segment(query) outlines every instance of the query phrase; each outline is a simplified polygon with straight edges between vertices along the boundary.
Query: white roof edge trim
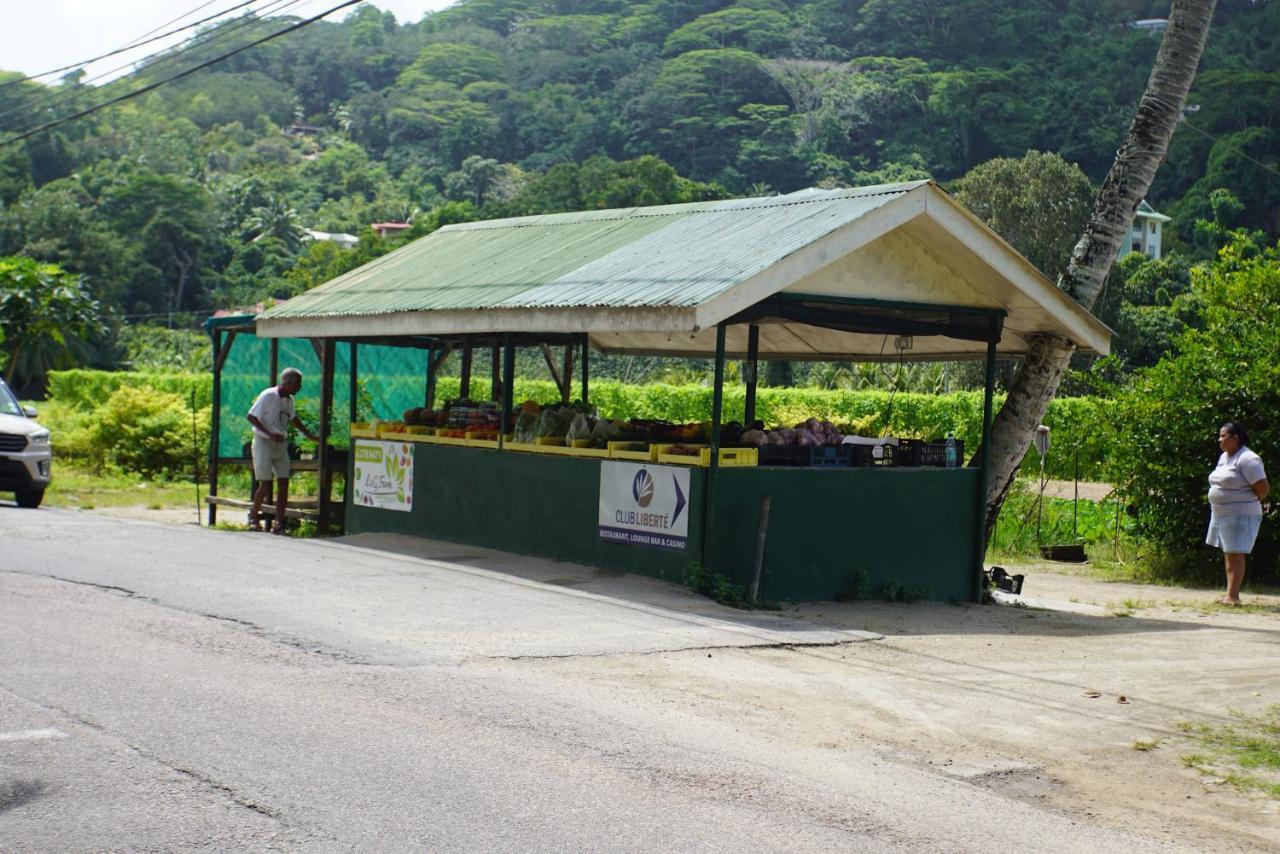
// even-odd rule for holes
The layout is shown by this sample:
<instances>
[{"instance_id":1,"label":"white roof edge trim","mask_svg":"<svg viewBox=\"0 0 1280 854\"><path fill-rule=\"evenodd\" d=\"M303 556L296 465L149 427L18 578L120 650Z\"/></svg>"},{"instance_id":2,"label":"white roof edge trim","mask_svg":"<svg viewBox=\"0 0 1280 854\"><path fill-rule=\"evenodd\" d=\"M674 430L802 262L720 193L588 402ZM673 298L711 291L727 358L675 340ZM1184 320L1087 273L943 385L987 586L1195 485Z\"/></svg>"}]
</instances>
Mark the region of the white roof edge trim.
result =
<instances>
[{"instance_id":1,"label":"white roof edge trim","mask_svg":"<svg viewBox=\"0 0 1280 854\"><path fill-rule=\"evenodd\" d=\"M927 192L932 182L922 182L919 186L905 192L895 199L841 226L824 236L802 247L751 277L735 285L696 308L697 329L708 328L756 304L822 268L925 213Z\"/></svg>"},{"instance_id":2,"label":"white roof edge trim","mask_svg":"<svg viewBox=\"0 0 1280 854\"><path fill-rule=\"evenodd\" d=\"M257 333L264 337L302 338L311 337L362 337L411 335L438 336L473 334L540 332L567 333L601 332L666 334L675 340L689 336L694 328L694 311L690 308L663 307L625 308L588 306L573 308L538 308L447 310L431 310L370 314L350 314L313 317L270 317L260 314L256 323Z\"/></svg>"},{"instance_id":3,"label":"white roof edge trim","mask_svg":"<svg viewBox=\"0 0 1280 854\"><path fill-rule=\"evenodd\" d=\"M1045 310L1066 329L1075 344L1104 356L1109 354L1112 330L1064 293L992 229L965 207L938 188L932 186L927 208L927 215L961 241L985 263L1021 292Z\"/></svg>"}]
</instances>

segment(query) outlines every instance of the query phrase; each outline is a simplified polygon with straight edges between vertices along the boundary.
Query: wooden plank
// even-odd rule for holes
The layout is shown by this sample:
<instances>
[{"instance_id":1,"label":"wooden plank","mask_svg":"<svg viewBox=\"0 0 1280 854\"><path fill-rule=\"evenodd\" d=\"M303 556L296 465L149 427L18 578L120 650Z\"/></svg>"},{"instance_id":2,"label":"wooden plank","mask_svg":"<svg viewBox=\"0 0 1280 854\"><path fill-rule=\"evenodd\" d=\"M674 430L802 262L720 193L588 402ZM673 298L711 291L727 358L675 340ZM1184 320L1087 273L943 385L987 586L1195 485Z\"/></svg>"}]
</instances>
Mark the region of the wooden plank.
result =
<instances>
[{"instance_id":1,"label":"wooden plank","mask_svg":"<svg viewBox=\"0 0 1280 854\"><path fill-rule=\"evenodd\" d=\"M221 496L205 496L205 502L217 504L221 506L227 506L245 508L251 507L253 501L244 499L232 498ZM318 507L318 499L301 498L297 499L292 498L288 501L287 508L315 511Z\"/></svg>"},{"instance_id":2,"label":"wooden plank","mask_svg":"<svg viewBox=\"0 0 1280 854\"><path fill-rule=\"evenodd\" d=\"M544 343L540 345L540 349L553 380L561 394L563 400L565 384L560 369L556 364L548 344Z\"/></svg>"},{"instance_id":3,"label":"wooden plank","mask_svg":"<svg viewBox=\"0 0 1280 854\"><path fill-rule=\"evenodd\" d=\"M229 332L226 342L218 351L217 360L215 364L215 371L220 372L229 354L237 334L234 330Z\"/></svg>"}]
</instances>

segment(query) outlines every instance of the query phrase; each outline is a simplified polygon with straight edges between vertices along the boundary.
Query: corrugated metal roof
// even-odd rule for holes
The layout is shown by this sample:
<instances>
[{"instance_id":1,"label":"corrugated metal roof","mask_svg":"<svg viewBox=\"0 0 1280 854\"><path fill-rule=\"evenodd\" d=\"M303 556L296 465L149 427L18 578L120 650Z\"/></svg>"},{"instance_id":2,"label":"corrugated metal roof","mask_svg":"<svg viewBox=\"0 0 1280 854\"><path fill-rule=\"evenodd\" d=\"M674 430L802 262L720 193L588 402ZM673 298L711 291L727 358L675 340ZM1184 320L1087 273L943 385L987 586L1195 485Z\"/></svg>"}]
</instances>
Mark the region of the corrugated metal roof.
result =
<instances>
[{"instance_id":1,"label":"corrugated metal roof","mask_svg":"<svg viewBox=\"0 0 1280 854\"><path fill-rule=\"evenodd\" d=\"M820 238L928 182L922 181L833 191L808 190L786 196L528 217L448 226L264 313L264 319L309 318L443 310L473 310L497 308L651 307L692 307L703 303Z\"/></svg>"}]
</instances>

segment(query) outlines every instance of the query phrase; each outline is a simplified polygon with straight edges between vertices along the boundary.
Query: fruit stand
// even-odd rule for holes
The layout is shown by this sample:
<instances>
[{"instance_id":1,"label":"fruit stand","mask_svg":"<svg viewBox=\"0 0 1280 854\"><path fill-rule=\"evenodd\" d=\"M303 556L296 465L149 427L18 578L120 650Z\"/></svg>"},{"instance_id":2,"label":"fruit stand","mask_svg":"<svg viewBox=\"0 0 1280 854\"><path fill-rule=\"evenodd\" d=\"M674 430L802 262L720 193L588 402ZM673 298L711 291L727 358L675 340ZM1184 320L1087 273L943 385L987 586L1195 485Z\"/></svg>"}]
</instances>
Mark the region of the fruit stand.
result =
<instances>
[{"instance_id":1,"label":"fruit stand","mask_svg":"<svg viewBox=\"0 0 1280 854\"><path fill-rule=\"evenodd\" d=\"M759 359L863 360L983 359L986 367L982 446L989 439L995 360L1023 354L1036 335L1057 335L1088 351L1107 352L1110 331L1059 291L1001 240L929 181L769 198L537 217L450 226L257 317L258 334L317 337L355 352L366 343L426 350L423 402L392 420L354 419L345 530L398 532L681 580L693 563L746 587L758 565L762 599L831 599L860 584L873 591L894 586L937 600L977 597L982 563L986 461L980 450L966 466L963 443L943 437L848 436L839 424L811 419L781 426L756 420L755 382ZM714 358L714 395L705 423L683 424L610 418L592 407L588 388L591 351ZM435 371L448 353L462 352L465 375L476 349L495 351L492 400L435 401ZM513 399L515 352L541 347L562 398L545 406ZM746 400L740 420L724 417L725 364L740 359ZM579 400L569 401L575 360L581 371Z\"/></svg>"}]
</instances>

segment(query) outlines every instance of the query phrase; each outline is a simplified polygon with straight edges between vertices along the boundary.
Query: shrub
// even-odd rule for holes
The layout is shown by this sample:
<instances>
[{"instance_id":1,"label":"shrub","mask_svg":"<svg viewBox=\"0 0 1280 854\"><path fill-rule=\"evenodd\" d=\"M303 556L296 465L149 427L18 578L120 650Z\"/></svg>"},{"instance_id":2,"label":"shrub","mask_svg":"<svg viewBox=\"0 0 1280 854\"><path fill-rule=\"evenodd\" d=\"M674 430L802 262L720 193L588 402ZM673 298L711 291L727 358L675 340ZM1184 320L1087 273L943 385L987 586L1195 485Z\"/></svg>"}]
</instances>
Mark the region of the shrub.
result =
<instances>
[{"instance_id":1,"label":"shrub","mask_svg":"<svg viewBox=\"0 0 1280 854\"><path fill-rule=\"evenodd\" d=\"M1177 339L1175 352L1140 374L1118 398L1113 410L1116 451L1106 463L1110 476L1131 503L1139 532L1157 549L1153 570L1174 577L1218 580L1222 564L1219 552L1203 544L1208 515L1206 478L1219 453L1216 443L1218 427L1226 420L1238 420L1253 428L1250 444L1270 466L1280 464L1280 369L1275 355L1280 349L1280 248L1261 250L1246 239L1236 238L1211 266L1193 271L1192 295L1203 305L1204 329L1187 331ZM1250 578L1277 580L1276 558L1280 555L1280 535L1274 523L1277 515L1272 504L1250 563Z\"/></svg>"},{"instance_id":2,"label":"shrub","mask_svg":"<svg viewBox=\"0 0 1280 854\"><path fill-rule=\"evenodd\" d=\"M177 395L128 386L117 389L93 414L91 422L70 440L71 446L85 455L98 471L108 465L130 473L167 478L201 476L208 453L210 414L207 407L198 411L193 422L190 405Z\"/></svg>"}]
</instances>

